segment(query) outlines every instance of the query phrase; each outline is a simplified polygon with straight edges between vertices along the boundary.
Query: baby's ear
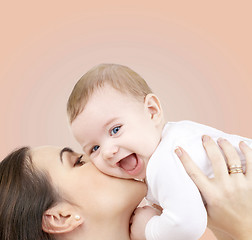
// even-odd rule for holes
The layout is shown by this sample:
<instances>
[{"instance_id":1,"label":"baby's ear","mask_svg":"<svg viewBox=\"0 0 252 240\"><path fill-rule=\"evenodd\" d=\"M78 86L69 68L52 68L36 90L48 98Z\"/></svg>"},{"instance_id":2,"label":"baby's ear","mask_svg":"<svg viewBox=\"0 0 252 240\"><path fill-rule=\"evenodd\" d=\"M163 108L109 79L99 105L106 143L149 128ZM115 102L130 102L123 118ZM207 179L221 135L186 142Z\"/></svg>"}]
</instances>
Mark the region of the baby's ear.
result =
<instances>
[{"instance_id":1,"label":"baby's ear","mask_svg":"<svg viewBox=\"0 0 252 240\"><path fill-rule=\"evenodd\" d=\"M83 224L84 220L81 216L76 213L70 204L66 203L59 203L51 208L44 212L42 219L42 227L43 231L48 233L55 234L67 233L72 231L76 228Z\"/></svg>"},{"instance_id":2,"label":"baby's ear","mask_svg":"<svg viewBox=\"0 0 252 240\"><path fill-rule=\"evenodd\" d=\"M161 123L163 119L163 112L160 101L159 101L158 97L154 94L148 94L145 98L145 103L144 101L145 107L145 108L148 112L150 115L151 119L158 123Z\"/></svg>"}]
</instances>

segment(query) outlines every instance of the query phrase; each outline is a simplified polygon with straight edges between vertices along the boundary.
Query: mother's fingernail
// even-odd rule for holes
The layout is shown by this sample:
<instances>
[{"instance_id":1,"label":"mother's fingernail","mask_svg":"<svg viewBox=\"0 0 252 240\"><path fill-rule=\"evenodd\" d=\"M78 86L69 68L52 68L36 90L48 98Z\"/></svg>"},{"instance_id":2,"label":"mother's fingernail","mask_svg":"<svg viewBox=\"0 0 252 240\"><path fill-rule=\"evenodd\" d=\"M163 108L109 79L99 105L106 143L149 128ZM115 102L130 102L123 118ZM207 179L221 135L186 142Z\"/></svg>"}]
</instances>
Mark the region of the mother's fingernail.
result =
<instances>
[{"instance_id":1,"label":"mother's fingernail","mask_svg":"<svg viewBox=\"0 0 252 240\"><path fill-rule=\"evenodd\" d=\"M206 142L210 140L210 137L206 135L203 135L202 139L204 143L205 142Z\"/></svg>"},{"instance_id":2,"label":"mother's fingernail","mask_svg":"<svg viewBox=\"0 0 252 240\"><path fill-rule=\"evenodd\" d=\"M225 138L224 140L221 136L220 139L219 137L217 141L219 144L225 141Z\"/></svg>"},{"instance_id":3,"label":"mother's fingernail","mask_svg":"<svg viewBox=\"0 0 252 240\"><path fill-rule=\"evenodd\" d=\"M175 152L179 158L180 157L182 156L182 152L180 148L181 147L176 147Z\"/></svg>"}]
</instances>

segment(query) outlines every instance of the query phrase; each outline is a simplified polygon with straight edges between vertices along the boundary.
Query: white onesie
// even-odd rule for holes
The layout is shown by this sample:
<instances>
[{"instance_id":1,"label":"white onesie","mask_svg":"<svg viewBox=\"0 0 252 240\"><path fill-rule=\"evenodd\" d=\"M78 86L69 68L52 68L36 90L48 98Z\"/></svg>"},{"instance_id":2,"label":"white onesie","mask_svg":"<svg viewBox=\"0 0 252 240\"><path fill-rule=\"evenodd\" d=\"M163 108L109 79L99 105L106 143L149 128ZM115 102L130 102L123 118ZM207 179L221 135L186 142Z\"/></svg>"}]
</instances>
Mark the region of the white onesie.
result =
<instances>
[{"instance_id":1,"label":"white onesie","mask_svg":"<svg viewBox=\"0 0 252 240\"><path fill-rule=\"evenodd\" d=\"M146 175L146 180L148 187L147 200L159 205L164 209L161 215L152 217L146 226L145 233L147 240L195 240L199 239L206 229L207 223L207 214L200 194L196 186L186 172L174 151L177 146L184 148L199 167L208 177L213 177L213 173L211 164L202 145L202 135L208 135L216 141L221 137L227 139L238 151L241 157L243 166L245 165L245 160L240 151L238 145L240 141L245 140L252 148L252 140L235 135L228 134L208 126L189 121L182 121L178 122L170 122L165 125L162 135L161 141L157 148L151 157L147 166Z\"/></svg>"}]
</instances>

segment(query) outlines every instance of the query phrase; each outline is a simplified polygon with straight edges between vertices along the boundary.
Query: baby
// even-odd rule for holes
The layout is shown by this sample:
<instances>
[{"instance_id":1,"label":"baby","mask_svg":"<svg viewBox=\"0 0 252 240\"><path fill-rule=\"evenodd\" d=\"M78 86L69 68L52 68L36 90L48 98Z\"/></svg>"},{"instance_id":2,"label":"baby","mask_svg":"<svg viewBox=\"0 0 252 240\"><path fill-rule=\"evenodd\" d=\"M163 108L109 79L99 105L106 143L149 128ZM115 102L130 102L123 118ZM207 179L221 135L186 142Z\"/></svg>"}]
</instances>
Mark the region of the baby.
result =
<instances>
[{"instance_id":1,"label":"baby","mask_svg":"<svg viewBox=\"0 0 252 240\"><path fill-rule=\"evenodd\" d=\"M177 146L183 147L190 155L207 176L213 177L212 167L202 146L201 135L208 135L216 140L221 137L227 139L238 148L238 143L243 140L252 143L250 139L234 135L230 135L210 127L190 121L171 122L165 123L162 107L159 100L141 76L126 66L111 64L101 64L88 71L76 84L68 100L67 111L73 134L77 140L96 167L106 174L121 178L145 180L148 186L147 200L162 207L163 213L159 216L149 208L144 208L136 212L132 224L132 235L134 239L161 240L197 240L204 233L207 223L207 215L202 198L197 188L185 171L180 161L174 151Z\"/></svg>"}]
</instances>

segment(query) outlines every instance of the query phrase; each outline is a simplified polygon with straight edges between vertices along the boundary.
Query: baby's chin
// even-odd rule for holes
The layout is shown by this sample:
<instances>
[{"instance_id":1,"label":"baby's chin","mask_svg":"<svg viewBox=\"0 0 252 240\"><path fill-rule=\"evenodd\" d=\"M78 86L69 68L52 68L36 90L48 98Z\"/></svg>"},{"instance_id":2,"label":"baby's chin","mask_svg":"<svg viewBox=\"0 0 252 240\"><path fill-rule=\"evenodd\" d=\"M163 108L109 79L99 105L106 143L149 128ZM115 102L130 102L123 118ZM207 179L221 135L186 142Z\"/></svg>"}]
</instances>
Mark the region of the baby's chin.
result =
<instances>
[{"instance_id":1,"label":"baby's chin","mask_svg":"<svg viewBox=\"0 0 252 240\"><path fill-rule=\"evenodd\" d=\"M141 182L145 183L145 180L144 179L134 178L135 181Z\"/></svg>"}]
</instances>

